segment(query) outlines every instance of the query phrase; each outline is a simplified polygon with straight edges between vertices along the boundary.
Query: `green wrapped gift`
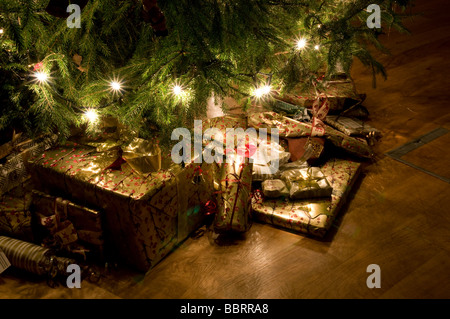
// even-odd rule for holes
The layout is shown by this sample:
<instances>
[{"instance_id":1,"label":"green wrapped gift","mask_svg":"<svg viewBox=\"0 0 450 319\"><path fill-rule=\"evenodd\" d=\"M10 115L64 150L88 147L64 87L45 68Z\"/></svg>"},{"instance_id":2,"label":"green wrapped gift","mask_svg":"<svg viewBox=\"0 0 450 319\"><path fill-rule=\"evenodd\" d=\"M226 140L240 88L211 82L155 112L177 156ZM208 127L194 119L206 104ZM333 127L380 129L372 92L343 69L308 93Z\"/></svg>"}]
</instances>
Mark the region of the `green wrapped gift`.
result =
<instances>
[{"instance_id":1,"label":"green wrapped gift","mask_svg":"<svg viewBox=\"0 0 450 319\"><path fill-rule=\"evenodd\" d=\"M252 203L253 216L256 220L299 233L303 233L318 237L324 237L333 223L340 209L345 202L347 197L359 174L361 164L356 162L342 159L331 159L320 168L333 189L331 198L304 199L298 200L289 200L264 198L264 196L254 197Z\"/></svg>"}]
</instances>

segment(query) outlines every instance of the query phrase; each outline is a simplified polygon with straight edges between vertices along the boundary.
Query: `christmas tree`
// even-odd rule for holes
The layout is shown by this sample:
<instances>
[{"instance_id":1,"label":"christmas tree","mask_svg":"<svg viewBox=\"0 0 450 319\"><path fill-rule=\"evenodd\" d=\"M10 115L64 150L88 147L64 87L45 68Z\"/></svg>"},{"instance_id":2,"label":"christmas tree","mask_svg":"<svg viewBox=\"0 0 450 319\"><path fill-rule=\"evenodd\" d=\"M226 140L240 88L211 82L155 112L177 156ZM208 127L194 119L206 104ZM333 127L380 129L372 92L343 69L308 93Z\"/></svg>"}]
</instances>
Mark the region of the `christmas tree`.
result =
<instances>
[{"instance_id":1,"label":"christmas tree","mask_svg":"<svg viewBox=\"0 0 450 319\"><path fill-rule=\"evenodd\" d=\"M192 127L192 120L206 114L207 101L210 97L221 98L230 96L246 105L252 98L275 90L287 92L299 83L308 86L314 84L319 75L330 79L338 70L348 74L355 57L377 74L386 75L384 68L372 55L371 48L385 50L378 40L378 36L390 28L406 31L402 25L406 1L382 0L281 0L238 0L232 1L210 0L89 0L0 0L0 136L6 140L10 139L13 130L26 132L30 136L57 131L61 138L68 138L71 126L94 124L99 115L112 115L125 125L134 129L143 137L150 137L156 132L169 139L172 129L178 127ZM367 22L371 14L367 8L371 3L381 7L381 27L369 28Z\"/></svg>"}]
</instances>

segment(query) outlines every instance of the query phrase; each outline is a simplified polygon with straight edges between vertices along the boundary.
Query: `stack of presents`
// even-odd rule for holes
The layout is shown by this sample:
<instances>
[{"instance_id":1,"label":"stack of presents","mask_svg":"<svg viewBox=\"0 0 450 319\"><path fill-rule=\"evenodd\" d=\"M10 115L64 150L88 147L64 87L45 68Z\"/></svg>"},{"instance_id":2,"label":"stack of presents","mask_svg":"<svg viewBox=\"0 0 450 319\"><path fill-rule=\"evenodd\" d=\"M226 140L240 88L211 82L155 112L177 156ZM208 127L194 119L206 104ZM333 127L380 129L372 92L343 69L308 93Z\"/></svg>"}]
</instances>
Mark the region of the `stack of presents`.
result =
<instances>
[{"instance_id":1,"label":"stack of presents","mask_svg":"<svg viewBox=\"0 0 450 319\"><path fill-rule=\"evenodd\" d=\"M235 157L235 161L207 160L207 156L193 152L191 160L178 164L172 160L171 153L153 141L141 139L113 121L99 124L101 134L75 135L64 143L57 142L57 135L31 140L15 135L12 141L0 147L0 262L41 274L73 262L91 262L117 260L140 271L148 271L200 227L205 226L219 234L245 233L254 221L268 224L293 232L319 238L326 235L357 178L363 162L372 157L371 147L380 135L379 131L366 124L368 113L361 104L363 96L356 94L352 82L344 80L329 84L325 94L319 97L303 93L275 96L259 112L250 112L244 116L229 115L205 120L202 124L202 153L211 152L211 145L218 135L226 137L229 130L255 128L256 136L245 135L244 149L227 149L225 138L213 157L219 155L219 150ZM264 128L268 136L258 135Z\"/></svg>"}]
</instances>

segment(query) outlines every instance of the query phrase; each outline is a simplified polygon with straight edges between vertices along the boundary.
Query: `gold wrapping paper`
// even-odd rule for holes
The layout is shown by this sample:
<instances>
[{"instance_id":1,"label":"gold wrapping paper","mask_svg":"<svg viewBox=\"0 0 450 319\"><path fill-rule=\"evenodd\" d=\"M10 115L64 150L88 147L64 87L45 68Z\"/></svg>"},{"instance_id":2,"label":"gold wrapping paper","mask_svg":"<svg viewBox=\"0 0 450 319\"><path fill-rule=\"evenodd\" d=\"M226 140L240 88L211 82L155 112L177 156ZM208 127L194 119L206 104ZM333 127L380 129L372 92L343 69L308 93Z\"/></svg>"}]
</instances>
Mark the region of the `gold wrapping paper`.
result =
<instances>
[{"instance_id":1,"label":"gold wrapping paper","mask_svg":"<svg viewBox=\"0 0 450 319\"><path fill-rule=\"evenodd\" d=\"M333 223L348 195L359 174L361 164L357 162L341 159L331 159L321 167L322 170L333 189L332 197L323 199L309 199L290 201L279 199L272 199L260 197L255 197L252 201L253 217L260 222L271 224L295 232L308 234L317 237L324 237Z\"/></svg>"},{"instance_id":2,"label":"gold wrapping paper","mask_svg":"<svg viewBox=\"0 0 450 319\"><path fill-rule=\"evenodd\" d=\"M157 144L148 141L140 138L135 138L131 143L122 148L123 152L122 156L125 161L136 171L142 174L146 174L157 171L161 169L161 150Z\"/></svg>"},{"instance_id":3,"label":"gold wrapping paper","mask_svg":"<svg viewBox=\"0 0 450 319\"><path fill-rule=\"evenodd\" d=\"M244 232L248 230L250 226L251 200L252 165L248 160L243 162L225 163L222 166L222 173L220 183L221 186L218 198L217 212L214 221L214 228L217 233L234 232Z\"/></svg>"},{"instance_id":4,"label":"gold wrapping paper","mask_svg":"<svg viewBox=\"0 0 450 319\"><path fill-rule=\"evenodd\" d=\"M336 81L330 81L325 84L325 89L323 93L327 96L329 103L330 111L340 111L344 109L348 100L350 100L350 105L361 101L361 97L356 92L354 84L351 80L338 80ZM288 93L278 96L277 98L288 103L307 108L311 108L317 96L314 88L310 91L306 92L302 90L301 85L299 85Z\"/></svg>"},{"instance_id":5,"label":"gold wrapping paper","mask_svg":"<svg viewBox=\"0 0 450 319\"><path fill-rule=\"evenodd\" d=\"M233 129L241 128L245 129L247 126L247 118L240 116L222 116L208 119L202 122L203 134L208 136L212 138L215 136L206 134L207 129L215 128L221 132L225 144L226 138L226 133Z\"/></svg>"},{"instance_id":6,"label":"gold wrapping paper","mask_svg":"<svg viewBox=\"0 0 450 319\"><path fill-rule=\"evenodd\" d=\"M269 134L271 128L278 128L280 137L285 138L294 138L311 136L311 125L306 123L299 122L274 112L263 112L261 113L254 113L249 115L248 120L249 126L256 129L263 128L267 128ZM364 138L349 136L344 133L339 131L328 125L324 124L319 126L314 126L313 132L312 136L323 137L325 138L338 148L342 149L351 154L361 158L373 158L373 150ZM315 145L316 151L320 151L320 145Z\"/></svg>"},{"instance_id":7,"label":"gold wrapping paper","mask_svg":"<svg viewBox=\"0 0 450 319\"><path fill-rule=\"evenodd\" d=\"M248 126L256 129L263 128L267 128L270 135L271 131L271 128L277 128L280 137L294 137L317 136L322 136L326 133L322 127L315 126L312 130L312 125L307 123L300 122L275 112L262 112L260 113L253 113L249 115L248 120Z\"/></svg>"},{"instance_id":8,"label":"gold wrapping paper","mask_svg":"<svg viewBox=\"0 0 450 319\"><path fill-rule=\"evenodd\" d=\"M69 144L48 151L32 161L33 171L33 180L39 190L75 201L79 204L104 212L105 222L105 235L123 261L139 270L146 271L155 265L191 232L195 230L202 218L201 206L209 200L213 193L212 174L209 174L208 164L187 164L184 169L174 164L167 168L146 174L139 174L132 169L128 162L122 163L118 169L105 169L118 158L115 150L99 153L94 148L78 145Z\"/></svg>"}]
</instances>

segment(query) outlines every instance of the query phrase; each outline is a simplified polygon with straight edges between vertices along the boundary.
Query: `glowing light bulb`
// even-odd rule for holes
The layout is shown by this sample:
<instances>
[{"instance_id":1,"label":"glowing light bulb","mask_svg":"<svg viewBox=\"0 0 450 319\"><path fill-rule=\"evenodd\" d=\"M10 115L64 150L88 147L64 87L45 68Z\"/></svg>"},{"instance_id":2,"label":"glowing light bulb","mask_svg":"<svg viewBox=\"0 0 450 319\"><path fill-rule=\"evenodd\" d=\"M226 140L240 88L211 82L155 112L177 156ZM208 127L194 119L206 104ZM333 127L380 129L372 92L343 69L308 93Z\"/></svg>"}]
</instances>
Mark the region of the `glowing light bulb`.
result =
<instances>
[{"instance_id":1,"label":"glowing light bulb","mask_svg":"<svg viewBox=\"0 0 450 319\"><path fill-rule=\"evenodd\" d=\"M121 83L117 81L112 81L110 84L111 87L113 91L120 91L121 89Z\"/></svg>"},{"instance_id":2,"label":"glowing light bulb","mask_svg":"<svg viewBox=\"0 0 450 319\"><path fill-rule=\"evenodd\" d=\"M320 45L315 45L314 48L315 50L319 50L320 49Z\"/></svg>"},{"instance_id":3,"label":"glowing light bulb","mask_svg":"<svg viewBox=\"0 0 450 319\"><path fill-rule=\"evenodd\" d=\"M0 28L0 34L3 34L4 32L4 30Z\"/></svg>"},{"instance_id":4,"label":"glowing light bulb","mask_svg":"<svg viewBox=\"0 0 450 319\"><path fill-rule=\"evenodd\" d=\"M262 98L265 95L270 94L272 87L268 85L266 85L255 89L253 93L254 96L258 98Z\"/></svg>"},{"instance_id":5,"label":"glowing light bulb","mask_svg":"<svg viewBox=\"0 0 450 319\"><path fill-rule=\"evenodd\" d=\"M179 95L183 93L183 88L181 86L177 85L173 86L172 90L174 95L178 96Z\"/></svg>"},{"instance_id":6,"label":"glowing light bulb","mask_svg":"<svg viewBox=\"0 0 450 319\"><path fill-rule=\"evenodd\" d=\"M49 77L47 73L40 71L36 72L35 72L33 76L34 76L36 80L40 83L44 83L47 82Z\"/></svg>"},{"instance_id":7,"label":"glowing light bulb","mask_svg":"<svg viewBox=\"0 0 450 319\"><path fill-rule=\"evenodd\" d=\"M99 116L95 109L88 109L84 114L85 118L91 123L95 123L98 120Z\"/></svg>"},{"instance_id":8,"label":"glowing light bulb","mask_svg":"<svg viewBox=\"0 0 450 319\"><path fill-rule=\"evenodd\" d=\"M263 95L269 94L271 91L271 86L267 85L266 85L261 88L262 90Z\"/></svg>"},{"instance_id":9,"label":"glowing light bulb","mask_svg":"<svg viewBox=\"0 0 450 319\"><path fill-rule=\"evenodd\" d=\"M307 45L307 40L304 38L302 38L297 41L297 45L296 46L298 50L303 50Z\"/></svg>"}]
</instances>

